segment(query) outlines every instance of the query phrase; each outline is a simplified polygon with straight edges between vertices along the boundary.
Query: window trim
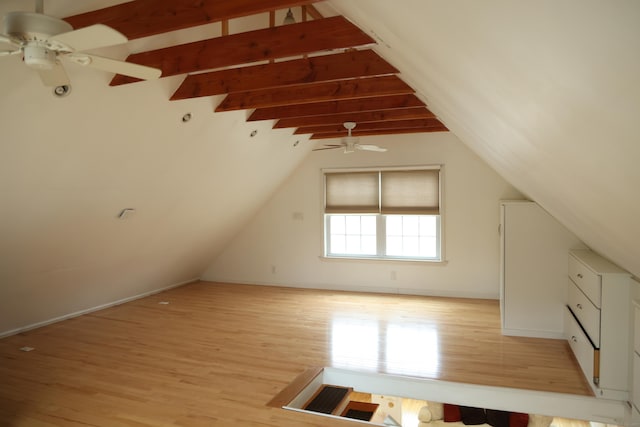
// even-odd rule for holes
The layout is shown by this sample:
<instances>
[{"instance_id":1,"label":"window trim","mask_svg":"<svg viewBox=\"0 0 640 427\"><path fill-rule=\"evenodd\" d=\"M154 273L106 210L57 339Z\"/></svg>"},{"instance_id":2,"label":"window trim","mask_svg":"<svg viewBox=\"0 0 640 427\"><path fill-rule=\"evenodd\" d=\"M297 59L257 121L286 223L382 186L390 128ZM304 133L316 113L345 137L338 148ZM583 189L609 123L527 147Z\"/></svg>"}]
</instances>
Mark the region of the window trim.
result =
<instances>
[{"instance_id":1,"label":"window trim","mask_svg":"<svg viewBox=\"0 0 640 427\"><path fill-rule=\"evenodd\" d=\"M446 256L446 213L445 192L444 190L446 182L445 177L445 164L431 164L427 165L405 166L358 167L360 168L320 168L320 186L321 190L320 203L320 217L322 234L320 259L324 261L332 261L365 262L370 261L376 263L382 262L389 263L399 262L400 263L414 263L434 265L444 265L448 264L448 260ZM377 171L430 170L435 169L439 170L439 209L440 259L412 258L379 256L353 255L328 255L326 234L328 229L327 226L327 214L325 214L325 174L330 173L364 172Z\"/></svg>"}]
</instances>

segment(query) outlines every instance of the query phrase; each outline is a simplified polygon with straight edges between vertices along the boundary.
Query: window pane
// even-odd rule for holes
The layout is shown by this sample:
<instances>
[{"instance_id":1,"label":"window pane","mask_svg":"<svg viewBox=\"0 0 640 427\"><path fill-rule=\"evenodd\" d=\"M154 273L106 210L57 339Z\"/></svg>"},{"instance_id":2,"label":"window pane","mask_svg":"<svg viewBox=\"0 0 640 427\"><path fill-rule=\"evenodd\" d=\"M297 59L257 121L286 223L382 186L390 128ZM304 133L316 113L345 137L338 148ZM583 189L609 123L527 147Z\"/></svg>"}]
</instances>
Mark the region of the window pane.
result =
<instances>
[{"instance_id":1,"label":"window pane","mask_svg":"<svg viewBox=\"0 0 640 427\"><path fill-rule=\"evenodd\" d=\"M331 215L330 218L330 226L331 234L345 234L345 216L341 215Z\"/></svg>"},{"instance_id":2,"label":"window pane","mask_svg":"<svg viewBox=\"0 0 640 427\"><path fill-rule=\"evenodd\" d=\"M386 248L385 252L386 256L406 257L415 258L435 258L437 255L437 216L409 215L386 215Z\"/></svg>"},{"instance_id":3,"label":"window pane","mask_svg":"<svg viewBox=\"0 0 640 427\"><path fill-rule=\"evenodd\" d=\"M362 254L371 255L375 255L377 252L376 241L376 237L375 235L373 236L363 236L361 242L361 246Z\"/></svg>"},{"instance_id":4,"label":"window pane","mask_svg":"<svg viewBox=\"0 0 640 427\"><path fill-rule=\"evenodd\" d=\"M388 234L386 242L386 255L391 256L402 256L402 236L389 236Z\"/></svg>"},{"instance_id":5,"label":"window pane","mask_svg":"<svg viewBox=\"0 0 640 427\"><path fill-rule=\"evenodd\" d=\"M402 216L386 216L386 224L387 236L398 236L402 235Z\"/></svg>"},{"instance_id":6,"label":"window pane","mask_svg":"<svg viewBox=\"0 0 640 427\"><path fill-rule=\"evenodd\" d=\"M437 226L436 216L420 216L420 234L423 236L436 236L436 224Z\"/></svg>"},{"instance_id":7,"label":"window pane","mask_svg":"<svg viewBox=\"0 0 640 427\"><path fill-rule=\"evenodd\" d=\"M403 232L402 234L406 236L419 236L419 216L404 215L406 216L402 216Z\"/></svg>"},{"instance_id":8,"label":"window pane","mask_svg":"<svg viewBox=\"0 0 640 427\"><path fill-rule=\"evenodd\" d=\"M427 257L435 257L437 254L437 247L436 245L437 241L435 237L420 237L420 256Z\"/></svg>"},{"instance_id":9,"label":"window pane","mask_svg":"<svg viewBox=\"0 0 640 427\"><path fill-rule=\"evenodd\" d=\"M346 216L346 234L352 235L356 234L360 234L360 218L362 217L355 215L351 216Z\"/></svg>"},{"instance_id":10,"label":"window pane","mask_svg":"<svg viewBox=\"0 0 640 427\"><path fill-rule=\"evenodd\" d=\"M347 235L346 238L346 249L345 253L358 254L360 253L360 237L359 235L353 236L355 235Z\"/></svg>"},{"instance_id":11,"label":"window pane","mask_svg":"<svg viewBox=\"0 0 640 427\"><path fill-rule=\"evenodd\" d=\"M362 216L361 219L361 231L363 235L368 235L375 236L376 234L376 216L368 215L370 216Z\"/></svg>"},{"instance_id":12,"label":"window pane","mask_svg":"<svg viewBox=\"0 0 640 427\"><path fill-rule=\"evenodd\" d=\"M345 237L344 235L336 235L332 234L331 237L330 245L331 245L330 249L330 253L345 253L346 248Z\"/></svg>"},{"instance_id":13,"label":"window pane","mask_svg":"<svg viewBox=\"0 0 640 427\"><path fill-rule=\"evenodd\" d=\"M417 256L419 253L419 238L416 236L404 236L403 241L403 256Z\"/></svg>"}]
</instances>

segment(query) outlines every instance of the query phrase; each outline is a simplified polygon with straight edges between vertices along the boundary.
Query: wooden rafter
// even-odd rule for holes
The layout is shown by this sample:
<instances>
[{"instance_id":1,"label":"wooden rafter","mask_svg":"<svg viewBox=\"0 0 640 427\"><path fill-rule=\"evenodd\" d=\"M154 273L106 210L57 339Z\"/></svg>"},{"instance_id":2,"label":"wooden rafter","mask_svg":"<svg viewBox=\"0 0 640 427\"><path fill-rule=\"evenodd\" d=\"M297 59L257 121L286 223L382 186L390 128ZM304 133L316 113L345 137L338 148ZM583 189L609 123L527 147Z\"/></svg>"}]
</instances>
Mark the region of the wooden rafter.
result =
<instances>
[{"instance_id":1,"label":"wooden rafter","mask_svg":"<svg viewBox=\"0 0 640 427\"><path fill-rule=\"evenodd\" d=\"M322 19L323 17L321 13L311 4L310 4L305 7L306 13L306 14L314 19Z\"/></svg>"},{"instance_id":2,"label":"wooden rafter","mask_svg":"<svg viewBox=\"0 0 640 427\"><path fill-rule=\"evenodd\" d=\"M422 128L441 127L443 126L439 120L434 118L428 119L417 119L405 120L385 121L362 123L357 123L357 129L361 131L386 130L397 129ZM342 124L334 124L336 125L313 126L301 127L295 130L294 134L317 134L346 132Z\"/></svg>"},{"instance_id":3,"label":"wooden rafter","mask_svg":"<svg viewBox=\"0 0 640 427\"><path fill-rule=\"evenodd\" d=\"M344 80L339 81L289 86L285 88L267 89L248 92L241 92L229 94L215 110L219 112L246 109L301 104L343 99L352 99L373 97L398 94L412 94L414 90L396 75Z\"/></svg>"},{"instance_id":4,"label":"wooden rafter","mask_svg":"<svg viewBox=\"0 0 640 427\"><path fill-rule=\"evenodd\" d=\"M65 18L75 29L99 23L107 25L134 39L216 22L222 23L220 37L130 55L126 61L161 69L163 77L189 74L170 99L174 100L228 94L215 111L256 109L247 120L278 119L273 128L296 128L295 134L313 134L312 139L344 137L343 123L351 120L359 124L353 135L360 136L382 134L446 131L446 127L436 119L414 92L398 75L399 71L373 51L361 48L376 43L371 37L342 16L324 18L313 4L320 0L136 0ZM229 35L229 19L269 13L269 28ZM275 21L276 11L300 6L302 22L289 25L278 25ZM112 86L135 82L134 78L117 75L110 81Z\"/></svg>"},{"instance_id":5,"label":"wooden rafter","mask_svg":"<svg viewBox=\"0 0 640 427\"><path fill-rule=\"evenodd\" d=\"M310 104L264 108L256 109L247 120L251 121L313 116L357 112L362 112L394 109L398 108L425 107L425 103L411 93L410 95L402 95L382 96L374 98L369 98L350 100L319 102Z\"/></svg>"},{"instance_id":6,"label":"wooden rafter","mask_svg":"<svg viewBox=\"0 0 640 427\"><path fill-rule=\"evenodd\" d=\"M274 124L273 128L295 128L309 126L336 125L341 125L345 122L351 121L359 124L370 122L415 119L428 119L435 118L434 114L424 107L415 107L411 108L406 108L376 111L354 112L338 114L288 118L279 120Z\"/></svg>"},{"instance_id":7,"label":"wooden rafter","mask_svg":"<svg viewBox=\"0 0 640 427\"><path fill-rule=\"evenodd\" d=\"M126 61L161 69L163 77L189 73L273 59L293 56L320 51L373 44L373 39L343 17L338 16L323 19L230 35L136 54L130 55ZM138 81L129 77L116 75L110 85L118 85Z\"/></svg>"},{"instance_id":8,"label":"wooden rafter","mask_svg":"<svg viewBox=\"0 0 640 427\"><path fill-rule=\"evenodd\" d=\"M422 133L442 132L446 132L449 130L444 126L439 127L418 128L398 129L385 129L381 130L359 131L353 131L352 135L356 137L365 136L382 135L399 134ZM329 133L315 134L310 137L311 140L340 138L345 136L345 131L338 133Z\"/></svg>"},{"instance_id":9,"label":"wooden rafter","mask_svg":"<svg viewBox=\"0 0 640 427\"><path fill-rule=\"evenodd\" d=\"M99 23L107 25L121 32L130 39L134 39L206 24L234 18L267 12L273 10L311 4L320 0L203 0L199 1L187 0L136 0L65 18L75 29Z\"/></svg>"},{"instance_id":10,"label":"wooden rafter","mask_svg":"<svg viewBox=\"0 0 640 427\"><path fill-rule=\"evenodd\" d=\"M392 66L373 51L369 49L342 53L254 66L243 67L190 75L186 78L170 99L174 100L278 87L298 84L338 80L352 78L393 74L399 71Z\"/></svg>"}]
</instances>

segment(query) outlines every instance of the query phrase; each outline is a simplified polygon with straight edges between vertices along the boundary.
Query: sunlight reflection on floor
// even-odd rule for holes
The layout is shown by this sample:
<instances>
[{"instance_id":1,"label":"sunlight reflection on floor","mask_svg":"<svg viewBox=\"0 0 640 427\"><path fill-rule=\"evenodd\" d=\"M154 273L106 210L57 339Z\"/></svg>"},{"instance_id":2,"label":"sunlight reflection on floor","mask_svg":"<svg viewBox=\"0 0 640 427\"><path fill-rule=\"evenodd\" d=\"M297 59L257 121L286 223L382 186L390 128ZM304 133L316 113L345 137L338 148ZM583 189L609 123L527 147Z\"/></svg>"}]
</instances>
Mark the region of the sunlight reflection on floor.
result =
<instances>
[{"instance_id":1,"label":"sunlight reflection on floor","mask_svg":"<svg viewBox=\"0 0 640 427\"><path fill-rule=\"evenodd\" d=\"M405 375L430 378L436 377L439 371L439 355L438 332L436 328L430 325L406 323L386 323L381 326L377 320L357 319L346 317L333 319L331 326L331 354L332 366L339 368L355 368L373 371L379 370L390 374Z\"/></svg>"}]
</instances>

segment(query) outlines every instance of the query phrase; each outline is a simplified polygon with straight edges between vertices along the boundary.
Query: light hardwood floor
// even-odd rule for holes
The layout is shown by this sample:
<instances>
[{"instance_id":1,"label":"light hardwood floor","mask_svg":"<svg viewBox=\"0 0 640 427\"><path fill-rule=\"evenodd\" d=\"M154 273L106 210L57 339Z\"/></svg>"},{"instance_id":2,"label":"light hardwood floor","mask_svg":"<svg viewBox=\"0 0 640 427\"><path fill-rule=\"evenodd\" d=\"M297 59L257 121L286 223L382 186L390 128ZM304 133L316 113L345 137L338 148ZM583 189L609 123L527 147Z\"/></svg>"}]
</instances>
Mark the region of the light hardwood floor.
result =
<instances>
[{"instance_id":1,"label":"light hardwood floor","mask_svg":"<svg viewBox=\"0 0 640 427\"><path fill-rule=\"evenodd\" d=\"M350 293L200 282L0 340L0 425L17 426L211 426L325 426L326 418L267 407L266 403L299 374L310 367L333 366L426 377L453 381L590 395L589 388L564 341L501 336L498 301ZM337 421L331 425L352 426L350 421ZM21 352L23 346L35 347L33 352Z\"/></svg>"}]
</instances>

